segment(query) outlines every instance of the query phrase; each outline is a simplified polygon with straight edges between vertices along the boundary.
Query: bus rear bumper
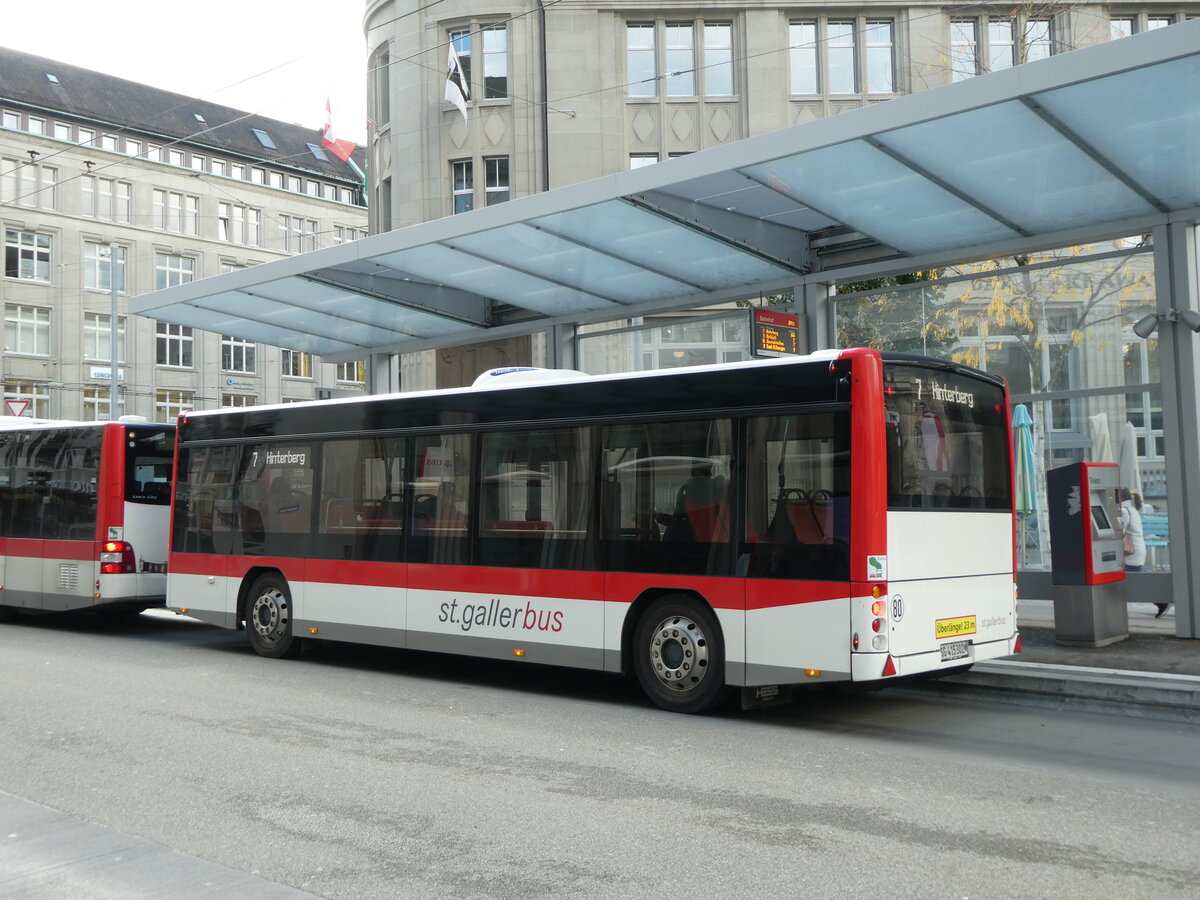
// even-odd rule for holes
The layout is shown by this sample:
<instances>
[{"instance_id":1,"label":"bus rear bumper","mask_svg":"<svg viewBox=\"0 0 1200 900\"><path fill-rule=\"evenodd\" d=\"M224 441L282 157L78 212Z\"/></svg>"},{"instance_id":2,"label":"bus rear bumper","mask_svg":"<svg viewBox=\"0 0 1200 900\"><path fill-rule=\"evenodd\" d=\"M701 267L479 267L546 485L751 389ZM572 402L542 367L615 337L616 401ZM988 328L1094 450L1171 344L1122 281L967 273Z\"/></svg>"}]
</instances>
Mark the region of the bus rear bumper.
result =
<instances>
[{"instance_id":1,"label":"bus rear bumper","mask_svg":"<svg viewBox=\"0 0 1200 900\"><path fill-rule=\"evenodd\" d=\"M909 654L893 655L886 652L871 653L863 652L854 653L851 660L853 681L872 681L958 669L981 661L1006 657L1015 653L1018 636L1015 632L1010 636L1002 639L976 643L972 642L967 645L967 655L945 658L941 645L929 651ZM889 659L894 673L888 671Z\"/></svg>"}]
</instances>

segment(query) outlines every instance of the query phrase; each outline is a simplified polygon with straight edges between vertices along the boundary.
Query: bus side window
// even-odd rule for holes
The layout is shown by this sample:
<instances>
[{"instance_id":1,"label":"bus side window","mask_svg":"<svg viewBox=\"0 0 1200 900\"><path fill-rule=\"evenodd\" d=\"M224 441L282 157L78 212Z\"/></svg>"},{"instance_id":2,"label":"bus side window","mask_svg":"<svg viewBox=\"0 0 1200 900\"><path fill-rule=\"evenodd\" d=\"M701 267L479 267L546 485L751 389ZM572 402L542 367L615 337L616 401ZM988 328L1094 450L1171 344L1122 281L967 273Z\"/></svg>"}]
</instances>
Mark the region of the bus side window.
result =
<instances>
[{"instance_id":1,"label":"bus side window","mask_svg":"<svg viewBox=\"0 0 1200 900\"><path fill-rule=\"evenodd\" d=\"M692 574L728 574L730 562L731 512L729 501L729 476L731 469L732 421L721 419L608 426L601 430L605 526L601 542L603 568L628 571Z\"/></svg>"},{"instance_id":2,"label":"bus side window","mask_svg":"<svg viewBox=\"0 0 1200 900\"><path fill-rule=\"evenodd\" d=\"M491 433L482 437L482 465L480 489L480 562L493 565L521 565L573 569L590 566L588 533L592 510L591 430L583 427Z\"/></svg>"},{"instance_id":3,"label":"bus side window","mask_svg":"<svg viewBox=\"0 0 1200 900\"><path fill-rule=\"evenodd\" d=\"M740 551L741 565L751 576L822 580L848 579L849 494L848 415L844 413L816 413L804 415L763 417L747 420L745 530Z\"/></svg>"}]
</instances>

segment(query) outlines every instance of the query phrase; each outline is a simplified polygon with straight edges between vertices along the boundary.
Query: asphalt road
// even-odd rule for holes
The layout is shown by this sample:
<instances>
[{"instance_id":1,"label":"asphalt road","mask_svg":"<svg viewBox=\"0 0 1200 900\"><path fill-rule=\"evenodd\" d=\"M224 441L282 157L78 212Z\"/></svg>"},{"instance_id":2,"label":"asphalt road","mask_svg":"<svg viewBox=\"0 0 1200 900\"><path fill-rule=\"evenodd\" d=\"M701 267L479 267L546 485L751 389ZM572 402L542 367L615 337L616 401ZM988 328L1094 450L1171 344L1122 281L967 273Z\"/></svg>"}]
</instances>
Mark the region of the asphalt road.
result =
<instances>
[{"instance_id":1,"label":"asphalt road","mask_svg":"<svg viewBox=\"0 0 1200 900\"><path fill-rule=\"evenodd\" d=\"M892 692L809 696L792 707L689 718L657 711L623 680L605 675L339 645L291 662L259 659L239 635L180 618L149 614L113 624L85 618L0 624L0 893L7 897L286 896L296 891L331 897L946 897L1195 897L1200 878L1195 836L1200 806L1200 727Z\"/></svg>"}]
</instances>

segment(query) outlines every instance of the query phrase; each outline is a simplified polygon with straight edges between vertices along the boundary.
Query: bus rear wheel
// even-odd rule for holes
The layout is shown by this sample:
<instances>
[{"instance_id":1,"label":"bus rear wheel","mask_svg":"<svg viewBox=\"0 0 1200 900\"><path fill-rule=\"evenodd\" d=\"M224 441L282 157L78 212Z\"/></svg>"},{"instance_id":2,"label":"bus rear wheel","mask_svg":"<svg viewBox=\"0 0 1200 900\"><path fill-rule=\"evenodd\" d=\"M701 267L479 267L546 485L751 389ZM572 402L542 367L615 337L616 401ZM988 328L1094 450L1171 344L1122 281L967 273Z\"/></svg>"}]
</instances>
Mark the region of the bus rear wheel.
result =
<instances>
[{"instance_id":1,"label":"bus rear wheel","mask_svg":"<svg viewBox=\"0 0 1200 900\"><path fill-rule=\"evenodd\" d=\"M713 709L727 698L729 691L724 682L724 649L720 628L715 616L705 603L687 595L676 594L662 597L651 604L639 620L634 634L634 669L641 688L652 701L665 710L684 713L699 713Z\"/></svg>"},{"instance_id":2,"label":"bus rear wheel","mask_svg":"<svg viewBox=\"0 0 1200 900\"><path fill-rule=\"evenodd\" d=\"M246 615L246 628L251 646L259 655L269 658L287 658L297 656L300 650L300 641L294 637L292 627L292 605L289 588L285 579L278 574L267 574L260 577L254 582L247 598Z\"/></svg>"}]
</instances>

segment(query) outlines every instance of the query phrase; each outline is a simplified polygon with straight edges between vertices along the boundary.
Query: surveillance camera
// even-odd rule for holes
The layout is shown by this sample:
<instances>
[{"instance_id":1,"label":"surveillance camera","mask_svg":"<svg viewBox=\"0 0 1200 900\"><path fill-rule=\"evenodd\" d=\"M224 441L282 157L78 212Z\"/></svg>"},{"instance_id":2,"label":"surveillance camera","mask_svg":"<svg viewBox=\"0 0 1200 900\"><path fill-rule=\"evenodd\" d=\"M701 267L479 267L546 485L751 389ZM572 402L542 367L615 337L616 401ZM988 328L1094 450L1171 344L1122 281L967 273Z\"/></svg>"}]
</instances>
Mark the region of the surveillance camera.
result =
<instances>
[{"instance_id":1,"label":"surveillance camera","mask_svg":"<svg viewBox=\"0 0 1200 900\"><path fill-rule=\"evenodd\" d=\"M1134 334L1143 339L1149 338L1154 332L1158 324L1158 314L1148 314L1137 321L1132 327Z\"/></svg>"},{"instance_id":2,"label":"surveillance camera","mask_svg":"<svg viewBox=\"0 0 1200 900\"><path fill-rule=\"evenodd\" d=\"M1179 312L1179 320L1189 327L1194 332L1200 332L1200 312L1192 310L1183 310Z\"/></svg>"}]
</instances>

